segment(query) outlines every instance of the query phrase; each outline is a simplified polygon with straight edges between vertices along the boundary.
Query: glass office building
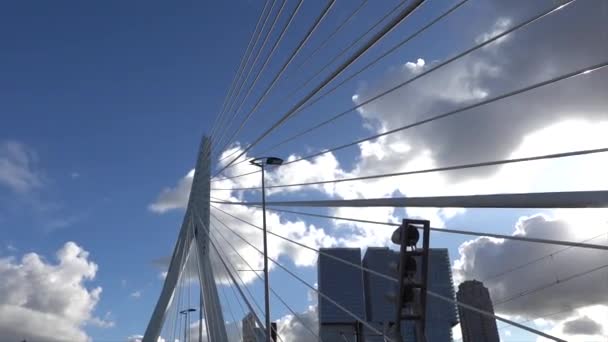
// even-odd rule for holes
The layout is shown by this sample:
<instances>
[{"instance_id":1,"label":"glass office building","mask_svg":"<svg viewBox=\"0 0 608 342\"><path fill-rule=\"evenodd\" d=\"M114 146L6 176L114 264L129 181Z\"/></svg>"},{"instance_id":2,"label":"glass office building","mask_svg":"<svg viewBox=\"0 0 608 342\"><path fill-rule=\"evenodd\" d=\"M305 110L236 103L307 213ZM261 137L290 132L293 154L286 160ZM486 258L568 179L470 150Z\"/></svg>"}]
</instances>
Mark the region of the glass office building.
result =
<instances>
[{"instance_id":1,"label":"glass office building","mask_svg":"<svg viewBox=\"0 0 608 342\"><path fill-rule=\"evenodd\" d=\"M321 255L318 262L319 282L319 290L337 301L364 319L378 330L384 332L387 324L395 320L395 304L389 294L395 294L398 290L395 282L355 268L325 256ZM347 336L347 341L384 342L383 338L368 328L356 323L356 320L344 313L338 308L319 298L319 324L323 339L331 337L339 339L328 339L328 341L344 341ZM428 295L426 316L427 324L426 334L428 342L452 342L452 327L458 323L456 308L453 304ZM386 275L396 277L396 267L399 257L399 253L388 248L369 247L361 262L359 249L332 248L323 251L331 251L331 255L339 257ZM447 249L429 249L428 290L450 298L455 298L449 258ZM413 324L402 323L402 334L406 340L415 341Z\"/></svg>"}]
</instances>

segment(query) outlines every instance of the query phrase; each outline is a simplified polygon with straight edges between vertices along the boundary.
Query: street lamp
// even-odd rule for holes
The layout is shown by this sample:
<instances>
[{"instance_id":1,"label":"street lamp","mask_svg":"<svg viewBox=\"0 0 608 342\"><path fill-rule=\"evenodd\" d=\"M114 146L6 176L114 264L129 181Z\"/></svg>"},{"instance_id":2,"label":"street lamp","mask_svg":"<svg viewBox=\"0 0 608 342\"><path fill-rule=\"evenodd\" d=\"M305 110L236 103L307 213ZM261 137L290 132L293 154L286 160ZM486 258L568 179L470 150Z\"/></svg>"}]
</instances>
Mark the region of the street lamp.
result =
<instances>
[{"instance_id":1,"label":"street lamp","mask_svg":"<svg viewBox=\"0 0 608 342\"><path fill-rule=\"evenodd\" d=\"M250 160L250 164L260 167L262 172L262 198L263 220L263 241L264 263L265 296L265 309L266 331L266 341L271 342L271 331L270 314L269 291L268 261L267 248L267 239L265 193L265 166L268 165L278 166L283 163L283 159L276 157L261 157Z\"/></svg>"},{"instance_id":2,"label":"street lamp","mask_svg":"<svg viewBox=\"0 0 608 342\"><path fill-rule=\"evenodd\" d=\"M180 311L180 314L187 316L185 317L184 334L184 340L185 342L189 340L187 340L187 335L189 320L189 314L190 312L194 312L197 310L193 308L188 308L190 309L187 309ZM200 325L200 322L199 323Z\"/></svg>"}]
</instances>

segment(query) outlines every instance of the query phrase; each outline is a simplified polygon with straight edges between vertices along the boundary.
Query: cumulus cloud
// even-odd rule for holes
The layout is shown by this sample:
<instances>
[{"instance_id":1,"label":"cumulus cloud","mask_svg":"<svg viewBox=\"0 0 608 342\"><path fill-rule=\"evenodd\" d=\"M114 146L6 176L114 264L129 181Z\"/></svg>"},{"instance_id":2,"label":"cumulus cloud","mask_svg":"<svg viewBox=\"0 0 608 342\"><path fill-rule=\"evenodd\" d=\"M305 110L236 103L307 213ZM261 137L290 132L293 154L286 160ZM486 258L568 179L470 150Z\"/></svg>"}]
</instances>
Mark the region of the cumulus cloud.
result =
<instances>
[{"instance_id":1,"label":"cumulus cloud","mask_svg":"<svg viewBox=\"0 0 608 342\"><path fill-rule=\"evenodd\" d=\"M603 329L601 324L590 318L584 315L583 317L568 321L564 323L563 328L563 333L570 335L598 335L602 334Z\"/></svg>"},{"instance_id":2,"label":"cumulus cloud","mask_svg":"<svg viewBox=\"0 0 608 342\"><path fill-rule=\"evenodd\" d=\"M42 185L42 175L36 170L37 156L33 151L23 144L15 141L6 141L0 143L0 185L8 188L17 193L24 193L29 191Z\"/></svg>"},{"instance_id":3,"label":"cumulus cloud","mask_svg":"<svg viewBox=\"0 0 608 342\"><path fill-rule=\"evenodd\" d=\"M606 287L605 272L599 272L565 282L527 296L517 297L531 289L557 281L604 264L604 251L576 248L567 249L547 244L536 244L482 237L465 243L459 247L460 258L455 262L454 276L457 283L466 279L483 280L495 302L497 311L529 318L534 318L569 308L573 308L602 303L608 305L604 291ZM605 233L608 229L608 223L604 220L573 220L535 215L530 217L523 217L516 223L514 235L570 241L581 241L592 237L596 237L591 243L608 245ZM535 264L504 276L496 276L502 270L508 270L532 260L537 259L546 255L552 255Z\"/></svg>"},{"instance_id":4,"label":"cumulus cloud","mask_svg":"<svg viewBox=\"0 0 608 342\"><path fill-rule=\"evenodd\" d=\"M263 248L261 231L239 220L224 214L222 210L245 221L261 226L262 218L262 212L260 208L219 204L212 204L217 208L212 208L211 227L211 236L213 242L227 247L220 249L223 257L238 270L249 270L249 265L254 269L258 270L263 268L263 260L262 255L240 238L228 230L224 225L233 230L251 244L260 250ZM267 212L267 226L269 231L317 248L335 245L337 241L326 233L324 229L300 220L286 220L274 212ZM269 254L271 258L277 259L284 255L289 257L297 266L313 266L316 261L316 254L309 250L303 249L272 235L268 235ZM218 281L225 283L229 281L223 265L217 256L214 249L210 247L213 270L215 270ZM254 272L243 271L239 274L246 283L257 279ZM195 257L190 257L188 269L192 270L189 274L196 275L196 261ZM168 267L170 257L163 257L155 263L164 268ZM223 199L239 202L242 198L223 195ZM237 187L236 182L222 181L223 186ZM178 201L184 205L187 203L187 192L181 192L186 197ZM224 240L225 238L234 248L229 247ZM185 178L178 183L185 183ZM269 267L274 268L272 262ZM246 263L241 256L247 261Z\"/></svg>"},{"instance_id":5,"label":"cumulus cloud","mask_svg":"<svg viewBox=\"0 0 608 342\"><path fill-rule=\"evenodd\" d=\"M132 335L128 337L127 338L126 342L142 342L143 340L143 335ZM166 340L164 338L160 337L157 340L157 342L166 342Z\"/></svg>"},{"instance_id":6,"label":"cumulus cloud","mask_svg":"<svg viewBox=\"0 0 608 342\"><path fill-rule=\"evenodd\" d=\"M186 204L187 204L194 175L194 169L181 179L176 186L172 188L168 187L162 190L157 199L153 203L148 206L148 209L154 212L161 213L174 209L181 208L185 208Z\"/></svg>"},{"instance_id":7,"label":"cumulus cloud","mask_svg":"<svg viewBox=\"0 0 608 342\"><path fill-rule=\"evenodd\" d=\"M305 342L311 342L318 341L318 338L309 331L309 329L316 334L318 334L318 318L317 305L307 307L307 310L299 314L297 318L292 315L287 315L281 318L278 322L278 334L282 337L284 341Z\"/></svg>"},{"instance_id":8,"label":"cumulus cloud","mask_svg":"<svg viewBox=\"0 0 608 342\"><path fill-rule=\"evenodd\" d=\"M608 129L608 99L605 95L608 85L604 69L409 130L359 144L353 167L347 168L341 165L337 154L331 153L303 162L284 166L268 172L268 184L298 183L337 178L346 178L568 151L579 149L606 147L605 133ZM541 21L416 81L403 89L361 108L358 113L371 134L379 133L496 96L584 67L602 62L608 54L608 45L603 37L592 33L605 25L605 16L590 3L577 2ZM400 196L417 196L597 189L608 187L608 160L604 155L555 161L548 161L462 171L350 182L310 187L316 196L346 199ZM480 238L461 245L461 256L454 271L463 279L491 277L492 271L522 263L539 254L552 252L551 247ZM535 317L555 311L598 303L607 304L598 288L601 282L574 280L570 284L580 284L585 291L576 292L570 286L556 285L545 293L553 294L525 300L514 300L498 307L499 312L525 317ZM501 277L491 281L489 286L496 300L524 290L523 285L537 284L573 274L576 265L592 265L598 258L597 252L583 251L569 258L573 250L556 255L560 268L546 267L541 271L522 275L526 282ZM396 222L403 216L429 218L434 226L442 226L451 218L466 211L456 208L408 208L404 211L390 208L342 208L328 210L332 215L375 220ZM392 229L367 224L336 222L330 227L323 227L323 240L331 244L352 246L387 245ZM351 101L359 103L440 63L421 54L420 57L390 68L379 80L362 81ZM581 223L564 216L552 217L537 215L520 219L515 234L579 241L589 237L575 228ZM541 7L537 2L504 8L500 2L491 2L502 16L493 19L462 48L484 41L529 17L533 7ZM248 176L214 182L214 187L223 188L260 186L259 174ZM254 222L262 222L256 208L225 206L225 210ZM216 191L211 196L236 201L245 200L247 191ZM254 171L246 162L227 169L226 177ZM298 196L301 187L273 189L269 194ZM554 322L576 319L570 314L555 317ZM572 29L572 17L586 19L577 21L576 30ZM235 145L223 154L231 154L242 147ZM601 220L590 226L606 228ZM242 226L244 234L253 234L250 228ZM186 203L187 195L172 203ZM299 155L290 155L287 160L298 159ZM303 166L295 172L288 167ZM174 190L178 191L183 179ZM585 229L591 234L598 231Z\"/></svg>"},{"instance_id":9,"label":"cumulus cloud","mask_svg":"<svg viewBox=\"0 0 608 342\"><path fill-rule=\"evenodd\" d=\"M551 315L546 321L562 324L564 334L582 334L586 328L590 335L597 335L601 327L591 331L592 324L582 316L578 317L584 308L595 306L608 309L608 299L605 295L605 291L608 286L605 269L581 276L573 277L586 271L606 265L604 251L576 248L569 248L550 245L480 237L462 244L459 249L460 258L454 262L454 278L457 283L469 279L481 280L488 288L498 313L529 319ZM608 245L608 211L565 211L557 213L555 217L540 215L520 218L515 227L513 235L571 241L582 241L586 240L590 243ZM535 260L538 261L525 267L519 267Z\"/></svg>"},{"instance_id":10,"label":"cumulus cloud","mask_svg":"<svg viewBox=\"0 0 608 342\"><path fill-rule=\"evenodd\" d=\"M290 314L283 316L277 320L278 333L283 341L298 342L309 342L318 341L306 327L318 335L318 314L316 305L311 305L303 312L299 313L297 318ZM240 321L238 322L230 322L226 323L226 329L228 337L228 341L235 342L241 341L242 325ZM199 321L192 323L189 327L189 341L194 342L198 342L199 330ZM134 335L126 342L141 342L142 335ZM203 320L202 333L205 342L207 337L206 327ZM169 340L166 336L162 341Z\"/></svg>"},{"instance_id":11,"label":"cumulus cloud","mask_svg":"<svg viewBox=\"0 0 608 342\"><path fill-rule=\"evenodd\" d=\"M73 242L68 242L56 253L57 263L50 263L36 253L27 253L19 260L12 257L0 259L0 328L0 340L7 341L33 340L46 342L73 341L89 341L90 339L83 329L84 325L91 324L101 327L111 327L113 322L93 316L93 312L102 291L101 287L87 288L85 282L93 280L98 268L94 262L90 261L88 252Z\"/></svg>"},{"instance_id":12,"label":"cumulus cloud","mask_svg":"<svg viewBox=\"0 0 608 342\"><path fill-rule=\"evenodd\" d=\"M395 92L361 108L360 114L366 122L375 122L378 132L389 130L495 96L587 66L603 62L608 51L605 42L598 36L597 45L579 38L586 32L590 33L603 26L605 15L597 12L592 4L578 3L549 17L541 24L532 26L491 45L492 49L482 49L430 74ZM381 149L393 153L381 153L375 158L362 159L360 166L380 173L401 168L408 161L426 153L440 166L506 158L520 145L525 136L552 124L568 119L577 119L595 122L608 119L605 109L608 103L604 94L608 87L605 70L540 89L431 123L387 136ZM414 63L406 62L403 68L393 68L380 80L363 83L354 102L359 103L434 66L438 61L425 61L423 57ZM527 17L519 15L516 19L501 17L486 31L464 46L484 41ZM493 174L497 169L480 168L469 172L445 173L453 181ZM406 152L398 153L389 147L393 142L409 146ZM565 23L572 21L573 12L583 20L577 21L577 31Z\"/></svg>"}]
</instances>

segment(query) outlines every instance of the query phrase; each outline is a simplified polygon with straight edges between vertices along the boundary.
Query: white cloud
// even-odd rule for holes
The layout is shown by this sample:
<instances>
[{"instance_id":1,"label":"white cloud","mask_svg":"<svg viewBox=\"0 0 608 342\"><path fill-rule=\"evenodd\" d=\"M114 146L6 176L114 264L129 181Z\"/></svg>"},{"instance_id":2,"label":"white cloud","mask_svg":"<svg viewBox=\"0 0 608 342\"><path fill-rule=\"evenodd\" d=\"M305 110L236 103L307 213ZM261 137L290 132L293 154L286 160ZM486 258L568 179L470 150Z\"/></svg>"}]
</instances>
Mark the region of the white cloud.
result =
<instances>
[{"instance_id":1,"label":"white cloud","mask_svg":"<svg viewBox=\"0 0 608 342\"><path fill-rule=\"evenodd\" d=\"M82 327L87 324L91 324L102 327L111 327L113 322L93 316L93 311L100 297L102 287L86 288L85 282L94 279L97 271L97 265L88 259L89 253L73 242L68 242L56 253L57 263L52 264L36 253L25 254L20 261L12 257L0 259L0 328L0 340L4 341L31 340L48 342L61 341L90 341Z\"/></svg>"},{"instance_id":2,"label":"white cloud","mask_svg":"<svg viewBox=\"0 0 608 342\"><path fill-rule=\"evenodd\" d=\"M137 299L141 297L142 294L141 291L137 290L139 291L135 291L130 294L130 297Z\"/></svg>"},{"instance_id":3,"label":"white cloud","mask_svg":"<svg viewBox=\"0 0 608 342\"><path fill-rule=\"evenodd\" d=\"M23 144L13 141L0 142L0 186L4 186L18 193L24 193L41 186L43 182L41 174L36 170L37 156L33 151Z\"/></svg>"},{"instance_id":4,"label":"white cloud","mask_svg":"<svg viewBox=\"0 0 608 342\"><path fill-rule=\"evenodd\" d=\"M180 180L176 187L163 189L155 202L149 205L149 210L159 213L163 213L170 210L180 208L185 208L188 201L191 186L194 175L194 170L191 170L185 177Z\"/></svg>"},{"instance_id":5,"label":"white cloud","mask_svg":"<svg viewBox=\"0 0 608 342\"><path fill-rule=\"evenodd\" d=\"M305 312L298 314L299 319L291 315L287 315L278 320L278 334L282 337L284 341L305 342L311 342L318 341L318 338L313 335L308 329L312 330L316 334L318 334L318 318L317 305L309 306Z\"/></svg>"},{"instance_id":6,"label":"white cloud","mask_svg":"<svg viewBox=\"0 0 608 342\"><path fill-rule=\"evenodd\" d=\"M126 342L142 342L143 338L143 335L132 335L128 337L127 338ZM161 337L160 336L157 340L157 342L166 342L168 341ZM180 341L176 339L175 342L176 342Z\"/></svg>"},{"instance_id":7,"label":"white cloud","mask_svg":"<svg viewBox=\"0 0 608 342\"><path fill-rule=\"evenodd\" d=\"M570 248L541 244L481 237L461 244L459 251L461 257L455 261L453 270L456 283L469 279L482 280L488 288L498 313L529 319L547 316L541 321L534 321L537 326L546 326L555 334L568 335L567 341L571 341L575 332L582 332L586 329L592 333L587 335L600 335L608 321L600 319L595 326L583 317L598 318L598 313L608 309L608 299L605 295L605 291L608 286L605 269L569 280L570 277L606 264L604 251L576 248ZM608 245L608 211L557 211L554 218L541 215L521 218L514 229L514 235L570 241L581 241L594 237L589 243ZM525 267L518 267L534 260L539 261ZM593 306L594 314L589 313L585 314ZM587 336L580 341L591 341Z\"/></svg>"},{"instance_id":8,"label":"white cloud","mask_svg":"<svg viewBox=\"0 0 608 342\"><path fill-rule=\"evenodd\" d=\"M260 250L263 250L262 231L220 212L223 210L246 221L261 226L262 218L262 212L259 208L218 204L213 204L221 210L212 209L211 232L213 241L223 246L220 250L223 257L238 270L248 270L250 264L253 269L258 270L263 268L263 259L261 254L218 222L216 218L232 229L248 242ZM292 221L283 219L276 213L267 211L267 223L268 231L281 235L307 245L319 248L335 245L337 240L326 234L325 230L312 224L307 224L302 220ZM312 266L316 264L316 253L312 251L295 246L289 242L272 235L268 235L268 246L269 256L275 260L287 255L298 266ZM217 257L215 250L211 247L211 261L218 281L225 283L229 281L223 265ZM258 279L253 271L243 271L238 273L244 281L248 282ZM196 260L191 252L188 268L192 270L189 274L196 276ZM168 266L170 258L165 257L158 260L157 264L165 270ZM225 243L225 237L238 253ZM237 201L241 199L231 196L230 200ZM269 268L274 269L273 263L269 263ZM246 263L239 255L245 257Z\"/></svg>"},{"instance_id":9,"label":"white cloud","mask_svg":"<svg viewBox=\"0 0 608 342\"><path fill-rule=\"evenodd\" d=\"M608 338L608 306L602 305L591 306L575 310L571 316L558 322L550 329L546 331L552 335L570 342L605 342ZM549 342L550 340L543 338L538 338L536 342Z\"/></svg>"},{"instance_id":10,"label":"white cloud","mask_svg":"<svg viewBox=\"0 0 608 342\"><path fill-rule=\"evenodd\" d=\"M608 125L605 69L540 89L412 129L360 144L354 167L345 170L333 152L296 165L304 168L291 173L288 164L268 173L269 184L306 182L336 178L361 176L568 151L579 149L605 147ZM596 43L579 39L603 24L605 20L590 4L579 2L572 6L584 20L572 31L571 16L559 13L546 19L547 25L533 25L492 45L418 80L414 83L358 110L364 125L376 134L560 75L565 72L604 61L607 50L598 37ZM396 196L419 196L599 189L608 187L608 158L602 155L538 162L445 173L439 173L333 184L313 187L320 196L351 199ZM462 246L460 272L463 277L489 276L488 272L526 261L536 253L546 252L548 247L481 238ZM512 301L500 311L525 317L535 317L560 306L562 302L587 305L606 299L598 298L597 283L582 285L592 296L559 286L549 291L557 300ZM323 227L322 241L329 241L333 244L354 246L387 245L392 228L358 223L332 222L333 227ZM521 219L517 233L578 240L589 237L594 229L585 224L586 230L573 229L572 221L559 212L554 217L535 216ZM358 103L439 63L421 56L414 62L407 62L390 70L380 81L364 83L351 100ZM405 213L389 208L344 208L329 211L337 216L397 222ZM464 209L408 208L405 215L430 219L433 226L442 226L453 216L464 213ZM501 279L490 288L496 296L517 292L523 286L550 279L552 268L546 268L525 282ZM521 20L506 16L495 20L470 43L484 41ZM260 174L213 182L216 188L259 187ZM230 212L253 222L261 222L260 213L252 208L225 206ZM588 266L598 255L585 250L572 259ZM227 177L253 171L246 162L226 170ZM243 192L218 192L212 196L233 200L244 200ZM575 270L573 261L565 260L559 271L566 276ZM300 187L273 190L268 192L295 196ZM467 265L477 253L487 253L475 259L484 262L485 268ZM249 227L243 226L244 234L253 234ZM236 144L224 156L241 148ZM172 203L185 203L187 195ZM602 222L594 222L594 227L602 227ZM292 155L286 160L293 160L300 156ZM550 325L565 317L556 317ZM245 235L255 241L260 239Z\"/></svg>"}]
</instances>

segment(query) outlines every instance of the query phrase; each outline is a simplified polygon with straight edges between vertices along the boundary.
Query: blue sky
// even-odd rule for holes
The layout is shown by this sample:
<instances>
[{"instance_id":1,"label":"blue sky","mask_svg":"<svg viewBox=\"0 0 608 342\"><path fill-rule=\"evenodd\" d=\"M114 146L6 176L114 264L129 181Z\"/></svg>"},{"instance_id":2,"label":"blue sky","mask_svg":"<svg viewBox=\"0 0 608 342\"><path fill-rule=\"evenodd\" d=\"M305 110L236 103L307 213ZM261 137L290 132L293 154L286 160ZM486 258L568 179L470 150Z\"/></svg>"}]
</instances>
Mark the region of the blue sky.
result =
<instances>
[{"instance_id":1,"label":"blue sky","mask_svg":"<svg viewBox=\"0 0 608 342\"><path fill-rule=\"evenodd\" d=\"M154 261L171 254L184 211L179 209L160 213L148 209L165 187L171 191L193 166L201 135L209 133L261 10L261 1L184 1L177 3L154 1L111 1L89 2L62 1L8 2L0 4L0 190L0 258L14 257L13 264L30 251L41 256L46 263L56 264L55 253L69 240L89 252L88 259L98 265L94 279L84 283L87 288L103 288L92 315L115 323L111 328L87 324L83 329L94 341L121 341L144 330L163 282ZM399 112L419 110L427 114L484 97L477 90L493 94L520 85L522 79L531 82L607 59L606 5L596 12L579 1L535 28L476 55L388 101L351 114L301 140L272 152L282 156L303 155L363 137L420 116ZM365 98L401 79L472 45L483 34L507 27L555 4L551 1L508 7L492 2L471 1L458 11L283 126L255 149L253 154L353 104L355 93ZM554 124L574 119L587 134L576 133L576 140L590 146L606 146L606 140L591 127L606 123L605 103L606 71L600 71L578 80L487 109L471 111L471 115L496 115L495 127L490 121L480 124L495 142L482 151L474 129L461 134L453 143L476 153L461 153L463 163L499 150L498 157L556 149L571 150L579 145L555 141L547 148L537 140L553 136L563 128L540 132ZM600 172L608 166L607 160L591 157L564 164L544 163L528 177L522 168L456 178L420 178L431 185L427 189L398 178L385 183L362 183L361 189L312 189L274 194L277 199L375 196L504 191L513 182L513 190L534 191L597 189L608 185L582 166L594 165ZM320 51L301 74L289 73L237 140L242 144L252 141L295 102L284 97L397 3L393 0L369 5L324 49ZM373 173L384 165L395 170L420 165L441 165L453 151L421 133L409 142L414 148L431 151L431 161L395 154L394 145L409 138L406 134L380 143L374 147L393 154L392 158L374 159L357 147L333 153L337 166L315 161L307 167L320 175L349 176ZM543 213L558 221L562 217L552 211L474 209L452 215L441 211L407 212L411 215L439 217L446 226L512 234L519 218ZM447 10L453 2L430 1L353 66L362 66L425 23ZM260 83L266 85L320 10L320 3L310 1L305 4ZM358 3L338 0L335 8L301 53L306 57ZM305 290L279 271L272 271L272 282L297 310L304 311L310 303ZM498 116L523 108L532 108L543 124L519 117L502 125L513 125L515 140L504 139ZM449 248L452 262L460 257L458 247L471 237L433 234L433 246ZM569 36L561 24L575 21L583 34L598 28L588 41L576 40L581 51L560 55L577 35ZM327 235L346 239L346 233L327 221L306 218L305 224L323 228ZM293 256L286 252L279 257L314 284L317 275L314 266L295 267ZM21 166L17 171L29 174L25 188L8 181L11 161ZM309 177L277 173L272 178L277 182L307 181ZM552 99L553 107L541 108L544 100L556 94L570 94L570 98ZM535 40L553 30L551 37L542 47L534 48ZM279 319L288 312L273 302L273 319ZM250 108L263 88L256 88L244 108ZM513 329L510 341L531 340ZM542 175L558 166L562 172L553 178ZM356 241L364 247L374 239L367 235ZM450 142L450 129L434 126ZM516 317L525 309L515 307L508 312ZM404 66L422 57L424 65ZM564 107L564 115L545 114ZM255 199L258 194L247 191L244 199ZM294 222L299 218L286 214L282 220ZM596 215L604 225L605 211ZM530 58L529 66L514 65ZM261 291L259 282L252 283L254 291ZM576 113L570 107L585 102ZM222 198L237 198L237 191ZM289 1L287 8L292 9L296 1ZM389 218L403 214L386 213ZM484 275L463 272L464 276Z\"/></svg>"}]
</instances>

